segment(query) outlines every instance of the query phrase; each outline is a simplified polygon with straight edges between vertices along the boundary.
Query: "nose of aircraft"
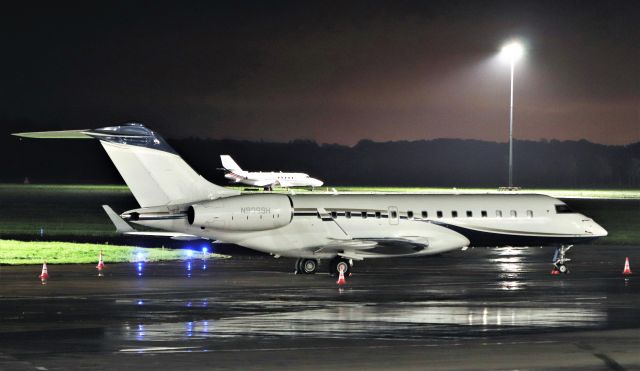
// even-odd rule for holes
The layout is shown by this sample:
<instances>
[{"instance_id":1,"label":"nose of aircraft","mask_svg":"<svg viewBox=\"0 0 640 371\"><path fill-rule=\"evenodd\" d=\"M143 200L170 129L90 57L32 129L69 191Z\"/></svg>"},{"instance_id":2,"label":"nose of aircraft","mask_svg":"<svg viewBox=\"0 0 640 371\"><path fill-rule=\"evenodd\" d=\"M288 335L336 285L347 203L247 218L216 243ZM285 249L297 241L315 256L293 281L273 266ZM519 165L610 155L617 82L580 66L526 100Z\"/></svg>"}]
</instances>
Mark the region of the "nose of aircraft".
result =
<instances>
[{"instance_id":1,"label":"nose of aircraft","mask_svg":"<svg viewBox=\"0 0 640 371\"><path fill-rule=\"evenodd\" d=\"M592 219L587 218L583 218L582 222L584 228L587 233L595 237L603 237L608 235L608 233L603 227L598 224Z\"/></svg>"},{"instance_id":2,"label":"nose of aircraft","mask_svg":"<svg viewBox=\"0 0 640 371\"><path fill-rule=\"evenodd\" d=\"M319 187L323 185L323 183L322 181L318 179L312 178L311 181L312 186L315 187Z\"/></svg>"},{"instance_id":3,"label":"nose of aircraft","mask_svg":"<svg viewBox=\"0 0 640 371\"><path fill-rule=\"evenodd\" d=\"M594 222L594 225L592 230L594 235L599 237L603 237L608 235L608 231L598 224Z\"/></svg>"}]
</instances>

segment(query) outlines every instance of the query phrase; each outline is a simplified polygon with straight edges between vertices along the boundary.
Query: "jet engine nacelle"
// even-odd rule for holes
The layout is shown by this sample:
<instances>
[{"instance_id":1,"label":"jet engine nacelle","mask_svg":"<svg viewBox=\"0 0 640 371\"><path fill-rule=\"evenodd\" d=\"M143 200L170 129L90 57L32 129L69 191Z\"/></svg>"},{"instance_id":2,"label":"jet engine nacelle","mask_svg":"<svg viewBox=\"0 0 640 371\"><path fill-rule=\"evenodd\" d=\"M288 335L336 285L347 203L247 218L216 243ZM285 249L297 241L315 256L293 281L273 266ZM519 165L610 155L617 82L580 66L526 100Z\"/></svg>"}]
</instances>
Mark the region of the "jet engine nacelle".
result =
<instances>
[{"instance_id":1,"label":"jet engine nacelle","mask_svg":"<svg viewBox=\"0 0 640 371\"><path fill-rule=\"evenodd\" d=\"M260 195L240 195L191 205L187 211L187 219L189 224L203 228L210 228L220 230L243 231L260 231L280 228L291 223L293 216L293 208L291 199L287 195L277 194L264 194Z\"/></svg>"}]
</instances>

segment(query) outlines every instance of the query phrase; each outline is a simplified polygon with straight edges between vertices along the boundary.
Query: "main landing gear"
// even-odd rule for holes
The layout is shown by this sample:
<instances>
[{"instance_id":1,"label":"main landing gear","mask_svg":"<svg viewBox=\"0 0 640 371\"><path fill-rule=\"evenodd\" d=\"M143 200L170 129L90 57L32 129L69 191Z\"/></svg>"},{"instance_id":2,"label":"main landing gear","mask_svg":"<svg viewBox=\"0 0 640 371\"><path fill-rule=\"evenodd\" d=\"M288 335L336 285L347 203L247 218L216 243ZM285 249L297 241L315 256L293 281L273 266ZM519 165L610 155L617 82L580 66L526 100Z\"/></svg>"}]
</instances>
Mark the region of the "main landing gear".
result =
<instances>
[{"instance_id":1,"label":"main landing gear","mask_svg":"<svg viewBox=\"0 0 640 371\"><path fill-rule=\"evenodd\" d=\"M566 253L570 250L573 245L569 245L567 246L563 245L556 249L553 259L553 264L554 268L561 273L565 274L569 273L566 263L572 260L566 257Z\"/></svg>"},{"instance_id":2,"label":"main landing gear","mask_svg":"<svg viewBox=\"0 0 640 371\"><path fill-rule=\"evenodd\" d=\"M341 269L345 276L349 276L351 272L353 264L351 260L341 257L334 257L329 263L329 274L333 276L338 274ZM296 261L295 268L295 274L314 274L318 271L319 263L317 259L304 258L300 258Z\"/></svg>"},{"instance_id":3,"label":"main landing gear","mask_svg":"<svg viewBox=\"0 0 640 371\"><path fill-rule=\"evenodd\" d=\"M314 274L317 272L319 264L318 260L305 258L301 258L296 261L295 272L297 274Z\"/></svg>"}]
</instances>

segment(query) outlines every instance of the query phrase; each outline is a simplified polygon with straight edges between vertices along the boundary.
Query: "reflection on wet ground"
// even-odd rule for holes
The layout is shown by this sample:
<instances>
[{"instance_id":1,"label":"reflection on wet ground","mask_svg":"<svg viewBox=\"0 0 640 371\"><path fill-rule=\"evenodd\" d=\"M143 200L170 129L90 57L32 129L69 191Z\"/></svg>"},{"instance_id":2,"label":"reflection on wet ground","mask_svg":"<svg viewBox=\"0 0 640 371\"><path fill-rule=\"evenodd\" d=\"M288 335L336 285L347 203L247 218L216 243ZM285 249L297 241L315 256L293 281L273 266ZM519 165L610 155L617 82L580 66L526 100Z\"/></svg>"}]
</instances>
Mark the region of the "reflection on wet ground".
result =
<instances>
[{"instance_id":1,"label":"reflection on wet ground","mask_svg":"<svg viewBox=\"0 0 640 371\"><path fill-rule=\"evenodd\" d=\"M34 277L34 267L1 267L0 272L0 353L19 359L45 359L53 364L63 362L62 354L76 351L85 354L172 354L219 351L239 342L247 350L266 340L271 347L280 349L291 343L319 344L326 340L342 339L367 344L394 341L436 345L454 342L518 341L543 334L640 328L639 291L633 277L621 277L623 257L635 253L631 248L575 247L572 275L550 276L552 249L526 248L477 249L430 258L358 262L344 289L336 287L334 278L325 274L297 275L290 274L292 261L258 257L217 261L196 259L166 264L143 262L107 266L104 277L96 278L93 266L51 266L49 285L43 287ZM63 339L62 344L50 339Z\"/></svg>"}]
</instances>

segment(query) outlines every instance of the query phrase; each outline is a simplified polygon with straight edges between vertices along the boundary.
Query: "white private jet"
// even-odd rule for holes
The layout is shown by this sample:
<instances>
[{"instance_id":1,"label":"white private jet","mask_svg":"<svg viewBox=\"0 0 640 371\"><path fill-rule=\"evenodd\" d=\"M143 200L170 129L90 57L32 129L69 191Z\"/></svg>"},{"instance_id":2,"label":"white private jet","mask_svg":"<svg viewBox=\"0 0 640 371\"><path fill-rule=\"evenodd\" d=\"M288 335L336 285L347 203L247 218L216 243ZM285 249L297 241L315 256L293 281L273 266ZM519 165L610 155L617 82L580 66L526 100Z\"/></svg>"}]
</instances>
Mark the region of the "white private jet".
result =
<instances>
[{"instance_id":1,"label":"white private jet","mask_svg":"<svg viewBox=\"0 0 640 371\"><path fill-rule=\"evenodd\" d=\"M308 175L303 173L264 172L251 172L243 170L240 167L229 155L221 155L220 157L223 168L226 172L225 177L237 183L241 183L254 186L262 187L266 190L271 190L273 186L279 186L287 188L294 187L319 187L323 185L323 182Z\"/></svg>"},{"instance_id":2,"label":"white private jet","mask_svg":"<svg viewBox=\"0 0 640 371\"><path fill-rule=\"evenodd\" d=\"M142 208L123 212L120 217L109 208L105 208L119 232L126 234L151 234L155 232L137 232L127 222L161 230L156 234L181 239L203 238L236 244L274 255L298 258L295 271L309 274L317 272L320 259L330 259L330 272L350 272L354 261L373 258L398 257L414 257L444 253L473 246L530 246L557 245L555 265L562 273L567 272L566 262L570 260L565 255L572 244L590 241L607 235L607 231L586 216L573 211L561 201L548 196L532 194L461 194L457 195L385 194L244 194L212 184L195 172L159 135L139 123L95 129L49 132L19 133L14 135L35 138L94 138L99 140Z\"/></svg>"}]
</instances>

